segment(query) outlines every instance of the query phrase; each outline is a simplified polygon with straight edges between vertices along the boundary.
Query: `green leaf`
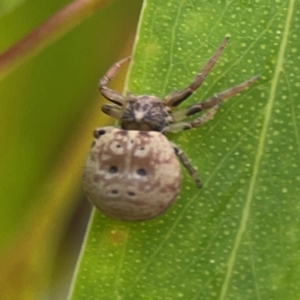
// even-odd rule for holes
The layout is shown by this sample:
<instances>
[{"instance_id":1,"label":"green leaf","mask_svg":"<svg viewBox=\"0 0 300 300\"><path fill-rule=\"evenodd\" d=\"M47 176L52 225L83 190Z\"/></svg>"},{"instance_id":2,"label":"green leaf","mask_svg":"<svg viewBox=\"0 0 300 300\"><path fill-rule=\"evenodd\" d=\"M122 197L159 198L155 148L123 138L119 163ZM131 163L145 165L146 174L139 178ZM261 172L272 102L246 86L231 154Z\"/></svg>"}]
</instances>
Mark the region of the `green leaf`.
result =
<instances>
[{"instance_id":1,"label":"green leaf","mask_svg":"<svg viewBox=\"0 0 300 300\"><path fill-rule=\"evenodd\" d=\"M75 276L70 299L276 299L299 299L300 292L299 279L300 274L299 195L300 168L299 164L300 144L299 125L300 119L299 88L299 22L300 8L299 1L239 1L171 0L167 1L149 0L144 3L129 75L127 89L136 94L151 94L163 96L172 90L185 87L210 57L226 35L230 35L231 39L224 53L200 90L183 103L182 107L201 101L213 94L244 81L255 75L261 75L261 80L246 91L224 103L214 119L203 127L168 136L186 152L198 169L204 184L203 190L197 190L185 170L182 191L175 204L163 215L155 219L139 223L122 223L106 217L97 211L93 214Z\"/></svg>"},{"instance_id":2,"label":"green leaf","mask_svg":"<svg viewBox=\"0 0 300 300\"><path fill-rule=\"evenodd\" d=\"M0 16L1 16L15 9L19 6L24 2L27 0L1 0L0 5Z\"/></svg>"}]
</instances>

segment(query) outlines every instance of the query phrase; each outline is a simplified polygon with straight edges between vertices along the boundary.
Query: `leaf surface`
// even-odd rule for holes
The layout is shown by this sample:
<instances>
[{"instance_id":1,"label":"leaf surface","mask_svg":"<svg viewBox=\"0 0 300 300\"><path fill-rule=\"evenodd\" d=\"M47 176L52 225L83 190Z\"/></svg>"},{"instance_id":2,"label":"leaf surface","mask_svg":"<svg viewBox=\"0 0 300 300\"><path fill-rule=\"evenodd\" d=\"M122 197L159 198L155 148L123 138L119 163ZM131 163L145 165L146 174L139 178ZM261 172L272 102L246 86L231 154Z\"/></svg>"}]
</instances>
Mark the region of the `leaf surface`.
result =
<instances>
[{"instance_id":1,"label":"leaf surface","mask_svg":"<svg viewBox=\"0 0 300 300\"><path fill-rule=\"evenodd\" d=\"M4 15L9 12L13 10L19 6L27 0L1 0L0 5L0 16Z\"/></svg>"}]
</instances>

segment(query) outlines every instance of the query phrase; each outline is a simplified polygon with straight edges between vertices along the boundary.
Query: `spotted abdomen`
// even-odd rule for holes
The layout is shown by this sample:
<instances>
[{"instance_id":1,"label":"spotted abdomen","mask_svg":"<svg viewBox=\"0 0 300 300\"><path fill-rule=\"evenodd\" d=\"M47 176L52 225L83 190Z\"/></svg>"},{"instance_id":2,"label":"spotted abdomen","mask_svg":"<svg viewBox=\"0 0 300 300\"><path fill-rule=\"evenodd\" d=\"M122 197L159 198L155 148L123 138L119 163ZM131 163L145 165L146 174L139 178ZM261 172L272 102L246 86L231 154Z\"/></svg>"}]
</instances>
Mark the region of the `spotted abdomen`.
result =
<instances>
[{"instance_id":1,"label":"spotted abdomen","mask_svg":"<svg viewBox=\"0 0 300 300\"><path fill-rule=\"evenodd\" d=\"M90 201L100 210L105 214L111 217L126 221L136 221L150 219L164 212L172 203L176 198L180 190L181 179L180 166L172 146L162 133L151 131L137 131L123 130L111 127L97 129L96 133L97 137L88 157L85 168L83 181L84 187Z\"/></svg>"}]
</instances>

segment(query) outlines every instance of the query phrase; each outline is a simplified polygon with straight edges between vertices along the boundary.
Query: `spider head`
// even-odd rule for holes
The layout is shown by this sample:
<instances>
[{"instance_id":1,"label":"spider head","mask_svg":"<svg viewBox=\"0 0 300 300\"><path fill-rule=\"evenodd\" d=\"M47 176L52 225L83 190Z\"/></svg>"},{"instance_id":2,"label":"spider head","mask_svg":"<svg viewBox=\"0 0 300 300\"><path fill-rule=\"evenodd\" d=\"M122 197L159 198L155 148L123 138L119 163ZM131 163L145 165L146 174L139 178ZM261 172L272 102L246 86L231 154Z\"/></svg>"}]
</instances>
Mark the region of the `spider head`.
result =
<instances>
[{"instance_id":1,"label":"spider head","mask_svg":"<svg viewBox=\"0 0 300 300\"><path fill-rule=\"evenodd\" d=\"M157 131L161 132L168 124L168 119L169 115L168 110L162 103L161 99L157 97L144 95L142 96L135 96L131 95L127 101L125 105L123 113L121 119L121 128L128 130L153 131Z\"/></svg>"}]
</instances>

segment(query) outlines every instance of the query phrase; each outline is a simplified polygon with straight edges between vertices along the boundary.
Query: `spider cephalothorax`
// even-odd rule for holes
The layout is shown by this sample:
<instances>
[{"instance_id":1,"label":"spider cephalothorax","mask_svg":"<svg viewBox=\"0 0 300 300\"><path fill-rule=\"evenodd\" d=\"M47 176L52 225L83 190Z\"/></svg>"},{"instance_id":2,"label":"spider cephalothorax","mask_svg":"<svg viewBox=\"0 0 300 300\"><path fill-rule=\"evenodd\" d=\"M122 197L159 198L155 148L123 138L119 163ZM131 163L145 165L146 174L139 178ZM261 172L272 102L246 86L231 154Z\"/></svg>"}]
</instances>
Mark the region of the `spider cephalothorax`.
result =
<instances>
[{"instance_id":1,"label":"spider cephalothorax","mask_svg":"<svg viewBox=\"0 0 300 300\"><path fill-rule=\"evenodd\" d=\"M144 95L142 96L135 96L130 93L129 98L125 103L125 106L120 119L122 129L132 130L155 131L162 132L168 125L171 120L169 110L169 108L164 106L160 98L153 96Z\"/></svg>"}]
</instances>

